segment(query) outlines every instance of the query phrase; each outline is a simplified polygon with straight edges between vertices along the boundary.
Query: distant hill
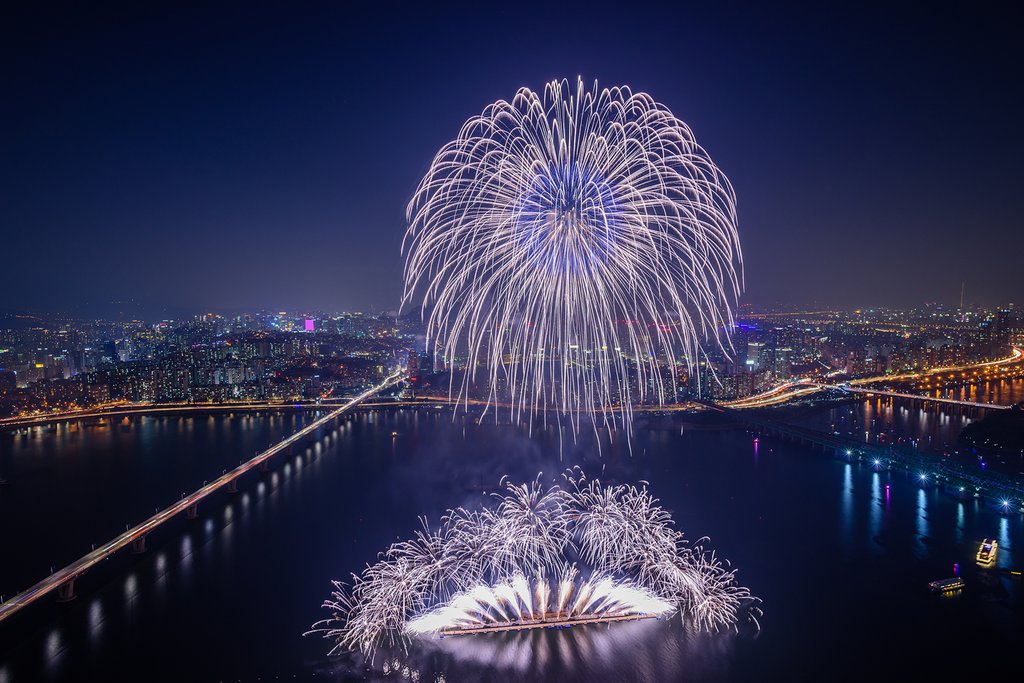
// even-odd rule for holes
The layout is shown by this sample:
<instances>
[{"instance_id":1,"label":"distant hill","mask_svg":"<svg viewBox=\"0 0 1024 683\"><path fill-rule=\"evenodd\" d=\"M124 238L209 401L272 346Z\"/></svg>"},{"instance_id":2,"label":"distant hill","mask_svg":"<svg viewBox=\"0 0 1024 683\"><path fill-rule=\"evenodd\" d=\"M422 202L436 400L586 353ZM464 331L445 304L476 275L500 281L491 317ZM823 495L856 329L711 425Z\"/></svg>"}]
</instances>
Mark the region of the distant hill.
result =
<instances>
[{"instance_id":1,"label":"distant hill","mask_svg":"<svg viewBox=\"0 0 1024 683\"><path fill-rule=\"evenodd\" d=\"M992 411L981 420L970 424L962 430L959 439L968 446L991 448L1010 451L1024 452L1024 402L1008 410Z\"/></svg>"}]
</instances>

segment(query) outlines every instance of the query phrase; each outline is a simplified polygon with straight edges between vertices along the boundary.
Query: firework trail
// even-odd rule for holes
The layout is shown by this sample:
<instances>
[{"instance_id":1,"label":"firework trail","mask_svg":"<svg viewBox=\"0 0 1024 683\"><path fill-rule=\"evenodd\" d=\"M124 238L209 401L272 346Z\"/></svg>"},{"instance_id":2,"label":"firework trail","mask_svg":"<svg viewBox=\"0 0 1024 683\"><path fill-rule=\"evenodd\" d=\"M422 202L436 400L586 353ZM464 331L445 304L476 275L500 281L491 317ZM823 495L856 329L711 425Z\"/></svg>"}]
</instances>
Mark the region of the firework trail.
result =
<instances>
[{"instance_id":1,"label":"firework trail","mask_svg":"<svg viewBox=\"0 0 1024 683\"><path fill-rule=\"evenodd\" d=\"M689 545L668 514L643 486L606 486L574 469L565 474L566 485L546 487L539 480L519 486L503 480L503 489L478 510L450 509L435 530L424 521L413 539L393 544L347 586L336 581L333 597L323 604L332 614L310 630L336 642L332 652L351 650L370 656L381 646L404 645L411 636L489 626L542 624L551 620L612 619L679 612L685 623L699 630L735 629L742 615L757 625L757 600L736 582L735 573L698 545Z\"/></svg>"},{"instance_id":2,"label":"firework trail","mask_svg":"<svg viewBox=\"0 0 1024 683\"><path fill-rule=\"evenodd\" d=\"M507 400L514 421L551 411L576 431L587 425L631 428L631 403L652 399L663 402L673 397L678 371L702 360L707 342L728 355L734 307L742 287L742 265L733 188L683 122L646 94L624 88L588 89L581 80L550 82L541 95L523 87L510 102L498 101L464 124L457 137L438 152L407 208L408 228L402 247L405 258L403 307L421 297L430 351L446 360L463 359L467 367L457 394L463 398L483 367L491 403Z\"/></svg>"}]
</instances>

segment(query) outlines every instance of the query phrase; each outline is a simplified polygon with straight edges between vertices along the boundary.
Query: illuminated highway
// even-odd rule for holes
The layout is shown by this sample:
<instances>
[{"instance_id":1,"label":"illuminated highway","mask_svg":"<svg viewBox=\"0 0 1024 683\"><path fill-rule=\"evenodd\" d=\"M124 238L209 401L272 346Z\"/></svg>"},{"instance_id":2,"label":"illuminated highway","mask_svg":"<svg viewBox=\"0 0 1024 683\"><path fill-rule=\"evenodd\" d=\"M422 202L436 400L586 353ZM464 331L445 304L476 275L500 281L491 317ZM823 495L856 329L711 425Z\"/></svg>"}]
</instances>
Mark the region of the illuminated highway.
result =
<instances>
[{"instance_id":1,"label":"illuminated highway","mask_svg":"<svg viewBox=\"0 0 1024 683\"><path fill-rule=\"evenodd\" d=\"M726 407L737 409L756 408L778 405L799 397L812 394L822 390L833 389L856 393L875 394L985 408L1002 409L1009 406L915 394L895 392L863 387L866 385L881 382L902 381L925 378L945 373L963 372L983 368L991 368L1017 363L1024 360L1024 350L1015 346L1011 355L1002 359L960 366L936 368L921 372L867 377L836 384L831 384L807 380L795 380L771 389L760 394L722 403Z\"/></svg>"},{"instance_id":2,"label":"illuminated highway","mask_svg":"<svg viewBox=\"0 0 1024 683\"><path fill-rule=\"evenodd\" d=\"M849 385L859 385L883 381L900 381L912 379L917 379L949 372L962 372L984 368L991 368L1015 363L1024 359L1024 350L1014 346L1011 355L1005 358L960 366L951 366L935 368L920 372L885 376L876 376L851 380Z\"/></svg>"},{"instance_id":3,"label":"illuminated highway","mask_svg":"<svg viewBox=\"0 0 1024 683\"><path fill-rule=\"evenodd\" d=\"M72 581L96 564L135 542L180 513L195 505L211 494L231 484L247 472L258 467L276 454L288 448L306 436L335 419L367 398L388 387L392 386L402 379L405 371L399 371L385 379L382 383L367 390L273 446L163 510L71 564L61 569L0 605L0 622L33 602Z\"/></svg>"}]
</instances>

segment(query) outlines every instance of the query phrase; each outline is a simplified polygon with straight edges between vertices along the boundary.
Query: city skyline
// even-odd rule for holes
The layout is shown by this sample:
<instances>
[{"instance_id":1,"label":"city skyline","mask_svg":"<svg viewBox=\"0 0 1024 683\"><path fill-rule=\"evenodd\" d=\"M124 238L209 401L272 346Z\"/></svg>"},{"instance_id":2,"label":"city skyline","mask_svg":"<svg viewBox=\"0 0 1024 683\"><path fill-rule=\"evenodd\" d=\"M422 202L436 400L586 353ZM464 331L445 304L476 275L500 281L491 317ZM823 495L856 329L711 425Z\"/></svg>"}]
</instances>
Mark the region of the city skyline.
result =
<instances>
[{"instance_id":1,"label":"city skyline","mask_svg":"<svg viewBox=\"0 0 1024 683\"><path fill-rule=\"evenodd\" d=\"M967 302L993 306L1024 299L1014 266L1020 248L1020 138L1006 134L1022 114L1019 58L1010 17L951 3L920 14L909 8L705 7L663 8L625 23L613 14L571 8L455 11L420 8L398 16L386 9L305 7L300 12L219 5L178 12L155 6L118 10L25 8L7 24L18 67L9 72L9 101L3 109L7 265L0 276L0 310L83 310L130 298L146 308L179 311L285 308L394 310L399 304L405 205L437 147L456 133L456 122L479 113L481 105L560 77L626 85L650 93L684 120L734 183L746 255L746 292L741 303L841 306L905 306L929 300L955 304L965 281Z\"/></svg>"},{"instance_id":2,"label":"city skyline","mask_svg":"<svg viewBox=\"0 0 1024 683\"><path fill-rule=\"evenodd\" d=\"M412 396L429 387L428 394L465 381L471 368L481 365L466 349L446 352L426 348L426 324L414 316L360 313L320 313L276 311L224 316L209 313L175 321L81 319L68 316L0 316L0 419L30 420L71 410L118 407L133 403L152 404L313 401L350 392L383 379L394 365L405 365ZM640 394L635 365L646 353L623 346L612 354L629 369L610 395L638 395L638 406L688 405L690 399L723 401L738 408L773 405L839 385L845 377L859 384L867 382L910 382L914 389L936 392L945 385L1000 378L1017 373L1024 346L1024 318L1015 307L984 311L962 311L935 305L906 310L880 309L796 312L741 312L730 331L730 350L711 349L671 372L674 361L664 352L644 363L653 386ZM508 353L507 363L533 362L583 354L585 366L596 373L600 347L552 345L546 353ZM506 407L508 383L502 376L482 375L466 399L488 399ZM615 324L622 334L648 335L662 325L622 319ZM964 376L941 378L933 374L950 367L963 367ZM1005 366L994 376L992 362Z\"/></svg>"}]
</instances>

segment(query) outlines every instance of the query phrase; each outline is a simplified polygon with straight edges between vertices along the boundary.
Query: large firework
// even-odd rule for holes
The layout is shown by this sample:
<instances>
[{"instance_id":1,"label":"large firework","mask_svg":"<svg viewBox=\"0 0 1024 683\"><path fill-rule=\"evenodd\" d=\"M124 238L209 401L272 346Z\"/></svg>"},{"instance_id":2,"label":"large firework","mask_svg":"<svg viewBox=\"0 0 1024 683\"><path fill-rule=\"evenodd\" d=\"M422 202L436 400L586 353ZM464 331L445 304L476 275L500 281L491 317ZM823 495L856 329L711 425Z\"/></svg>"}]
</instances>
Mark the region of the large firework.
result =
<instances>
[{"instance_id":1,"label":"large firework","mask_svg":"<svg viewBox=\"0 0 1024 683\"><path fill-rule=\"evenodd\" d=\"M410 637L542 626L550 624L633 619L678 612L685 623L697 629L712 631L735 627L744 615L757 625L756 600L735 579L735 573L698 544L690 545L644 486L603 485L576 470L565 473L566 486L544 486L539 479L528 485L507 483L481 509L450 509L435 530L425 521L412 540L393 544L348 585L336 581L332 599L324 603L332 617L315 624L312 631L335 641L334 651L351 650L370 656L378 647L404 645Z\"/></svg>"},{"instance_id":2,"label":"large firework","mask_svg":"<svg viewBox=\"0 0 1024 683\"><path fill-rule=\"evenodd\" d=\"M552 411L576 430L585 424L629 427L633 401L666 401L672 396L678 371L701 360L707 343L728 354L733 307L742 288L742 267L733 188L684 123L648 95L625 88L589 89L579 80L549 82L542 95L523 87L510 102L498 101L464 124L456 139L440 149L409 205L403 306L421 294L430 350L444 358L464 360L467 368L457 394L463 398L484 366L491 404L505 402L514 420Z\"/></svg>"}]
</instances>

